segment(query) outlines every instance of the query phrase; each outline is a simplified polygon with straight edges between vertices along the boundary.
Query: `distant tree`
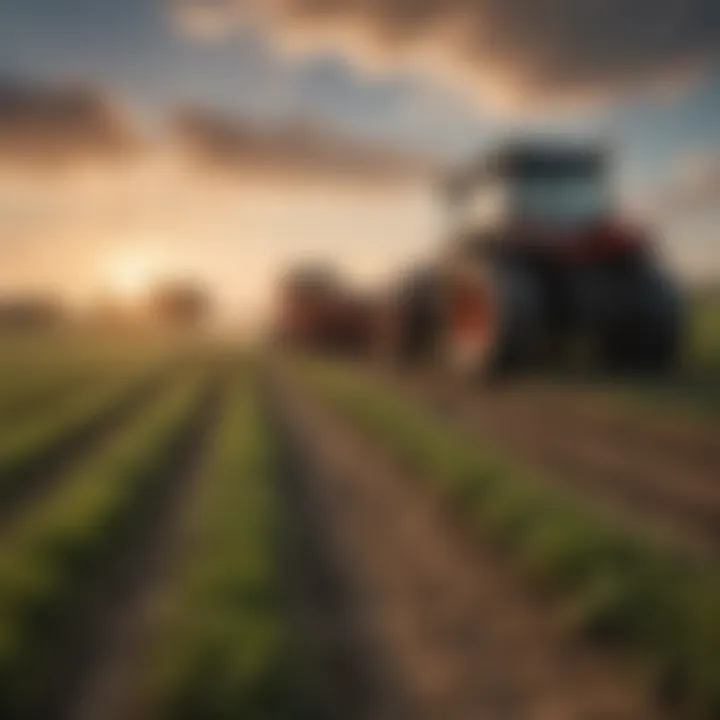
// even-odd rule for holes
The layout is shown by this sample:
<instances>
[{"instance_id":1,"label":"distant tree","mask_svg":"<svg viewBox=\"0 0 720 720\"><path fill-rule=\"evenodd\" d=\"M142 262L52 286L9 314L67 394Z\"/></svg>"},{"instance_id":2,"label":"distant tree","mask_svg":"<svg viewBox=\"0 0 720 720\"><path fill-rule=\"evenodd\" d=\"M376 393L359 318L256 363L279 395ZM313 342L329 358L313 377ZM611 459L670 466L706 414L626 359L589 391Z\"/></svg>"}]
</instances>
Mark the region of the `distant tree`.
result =
<instances>
[{"instance_id":1,"label":"distant tree","mask_svg":"<svg viewBox=\"0 0 720 720\"><path fill-rule=\"evenodd\" d=\"M27 295L21 296L7 297L0 299L0 326L7 329L23 331L47 329L58 326L67 319L66 311L61 301L53 297Z\"/></svg>"},{"instance_id":2,"label":"distant tree","mask_svg":"<svg viewBox=\"0 0 720 720\"><path fill-rule=\"evenodd\" d=\"M208 320L211 310L211 300L210 295L206 289L195 282L183 280L174 280L158 284L151 292L149 302L149 309L151 316L163 324L178 327L198 327Z\"/></svg>"}]
</instances>

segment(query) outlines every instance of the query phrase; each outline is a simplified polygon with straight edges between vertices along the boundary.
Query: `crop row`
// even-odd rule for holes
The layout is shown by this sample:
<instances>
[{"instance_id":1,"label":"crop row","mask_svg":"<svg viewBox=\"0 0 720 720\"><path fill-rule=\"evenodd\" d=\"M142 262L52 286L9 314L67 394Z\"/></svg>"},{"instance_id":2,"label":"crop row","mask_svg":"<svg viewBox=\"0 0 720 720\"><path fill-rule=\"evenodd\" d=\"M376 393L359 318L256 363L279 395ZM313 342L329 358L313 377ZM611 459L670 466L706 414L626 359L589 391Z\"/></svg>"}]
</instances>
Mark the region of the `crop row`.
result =
<instances>
[{"instance_id":1,"label":"crop row","mask_svg":"<svg viewBox=\"0 0 720 720\"><path fill-rule=\"evenodd\" d=\"M0 438L0 497L13 490L16 485L25 481L27 477L44 468L50 459L60 452L64 446L100 425L103 419L125 405L129 399L147 389L162 375L157 367L145 367L141 369L117 371L96 379L55 404L50 404L28 417L21 417L17 424L6 429Z\"/></svg>"},{"instance_id":2,"label":"crop row","mask_svg":"<svg viewBox=\"0 0 720 720\"><path fill-rule=\"evenodd\" d=\"M193 720L204 718L281 718L304 717L308 705L297 672L297 655L284 604L278 558L278 505L273 482L274 455L268 426L255 393L243 379L232 393L202 473L195 521L190 538L190 554L177 583L163 629L154 687L151 693L155 710L151 717Z\"/></svg>"},{"instance_id":3,"label":"crop row","mask_svg":"<svg viewBox=\"0 0 720 720\"><path fill-rule=\"evenodd\" d=\"M57 405L72 401L73 397L123 374L128 375L134 370L138 371L161 363L161 359L148 357L130 362L119 360L96 362L85 362L81 360L60 364L52 364L19 372L0 375L0 427L7 429L14 425L32 418Z\"/></svg>"},{"instance_id":4,"label":"crop row","mask_svg":"<svg viewBox=\"0 0 720 720\"><path fill-rule=\"evenodd\" d=\"M24 702L37 688L33 686L36 670L46 650L47 638L82 592L83 588L101 571L103 564L129 527L143 503L160 480L173 455L183 440L207 383L206 373L200 371L177 380L131 425L119 431L54 493L40 500L0 548L0 717L23 717Z\"/></svg>"},{"instance_id":5,"label":"crop row","mask_svg":"<svg viewBox=\"0 0 720 720\"><path fill-rule=\"evenodd\" d=\"M680 558L669 547L661 546L602 515L581 498L541 481L535 472L465 438L398 393L375 387L369 379L345 368L311 362L301 367L303 378L311 388L382 447L399 456L419 476L428 481L457 507L468 524L494 543L539 585L555 593L579 631L627 650L626 658L639 661L654 679L661 694L682 705L686 717L716 717L720 709L720 572L712 562Z\"/></svg>"},{"instance_id":6,"label":"crop row","mask_svg":"<svg viewBox=\"0 0 720 720\"><path fill-rule=\"evenodd\" d=\"M142 347L128 340L112 342L51 335L22 339L9 339L0 335L0 424L3 428L52 404L63 402L84 386L99 382L104 378L172 361L178 362L191 356L194 348L143 341Z\"/></svg>"},{"instance_id":7,"label":"crop row","mask_svg":"<svg viewBox=\"0 0 720 720\"><path fill-rule=\"evenodd\" d=\"M38 333L30 335L15 335L2 332L0 336L0 367L3 377L20 373L35 375L79 365L102 365L121 361L130 363L170 354L174 355L183 350L179 343L168 342L146 336L133 338L129 336L117 335L104 337L96 333Z\"/></svg>"},{"instance_id":8,"label":"crop row","mask_svg":"<svg viewBox=\"0 0 720 720\"><path fill-rule=\"evenodd\" d=\"M24 373L15 377L3 377L0 387L0 421L3 425L17 422L18 418L25 418L38 408L62 401L84 385L93 382L100 376L108 373L78 365L67 368L53 368L37 373Z\"/></svg>"}]
</instances>

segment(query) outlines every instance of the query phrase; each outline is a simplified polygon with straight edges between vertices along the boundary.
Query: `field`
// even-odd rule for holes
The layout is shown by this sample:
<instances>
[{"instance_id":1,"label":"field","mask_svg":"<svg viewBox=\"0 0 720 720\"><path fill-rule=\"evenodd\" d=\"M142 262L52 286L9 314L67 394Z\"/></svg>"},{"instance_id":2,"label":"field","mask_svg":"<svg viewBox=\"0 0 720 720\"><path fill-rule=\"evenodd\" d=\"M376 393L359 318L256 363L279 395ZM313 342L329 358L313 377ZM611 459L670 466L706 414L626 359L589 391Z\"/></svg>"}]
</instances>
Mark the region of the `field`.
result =
<instances>
[{"instance_id":1,"label":"field","mask_svg":"<svg viewBox=\"0 0 720 720\"><path fill-rule=\"evenodd\" d=\"M720 394L720 316L717 300L705 299L696 307L693 349L686 372L677 381L645 383L530 378L507 388L462 388L418 373L398 376L379 368L259 354L227 343L133 338L46 337L3 338L0 346L0 717L97 719L314 718L720 718L720 440L717 411Z\"/></svg>"}]
</instances>

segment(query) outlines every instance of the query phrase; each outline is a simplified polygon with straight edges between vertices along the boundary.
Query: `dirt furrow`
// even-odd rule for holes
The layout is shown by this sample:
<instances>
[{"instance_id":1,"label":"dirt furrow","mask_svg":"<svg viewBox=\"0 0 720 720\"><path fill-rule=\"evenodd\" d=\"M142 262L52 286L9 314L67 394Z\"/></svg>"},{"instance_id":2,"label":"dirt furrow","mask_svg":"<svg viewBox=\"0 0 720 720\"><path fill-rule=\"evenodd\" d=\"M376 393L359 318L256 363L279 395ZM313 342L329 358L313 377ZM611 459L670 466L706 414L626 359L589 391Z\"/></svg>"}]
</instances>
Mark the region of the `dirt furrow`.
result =
<instances>
[{"instance_id":1,"label":"dirt furrow","mask_svg":"<svg viewBox=\"0 0 720 720\"><path fill-rule=\"evenodd\" d=\"M220 386L216 384L209 389L179 445L181 449L163 472L163 478L138 514L132 531L109 559L103 571L72 607L58 636L52 639L53 650L40 674L40 685L45 689L26 714L28 718L52 718L56 720L125 720L135 716L136 690L141 679L137 675L144 652L148 647L153 603L179 553L179 539L206 443L217 419Z\"/></svg>"},{"instance_id":2,"label":"dirt furrow","mask_svg":"<svg viewBox=\"0 0 720 720\"><path fill-rule=\"evenodd\" d=\"M720 548L720 449L716 451L712 433L708 430L697 436L685 429L633 424L616 412L584 405L580 397L574 401L566 397L553 398L545 392L526 388L487 390L451 389L427 377L401 381L401 386L444 419L454 423L472 437L546 471L546 477L587 493L597 502L624 516L634 524L643 523L672 542L703 551L717 552Z\"/></svg>"},{"instance_id":3,"label":"dirt furrow","mask_svg":"<svg viewBox=\"0 0 720 720\"><path fill-rule=\"evenodd\" d=\"M389 684L394 682L403 701L403 716L420 720L487 718L527 720L640 719L662 716L638 677L631 680L598 649L582 646L572 639L554 609L530 596L520 580L508 572L499 558L469 546L431 496L375 448L293 388L284 385L282 409L295 434L313 460L314 471L308 480L308 490L322 506L328 540L343 559L342 570L376 655L374 667L385 668Z\"/></svg>"},{"instance_id":4,"label":"dirt furrow","mask_svg":"<svg viewBox=\"0 0 720 720\"><path fill-rule=\"evenodd\" d=\"M352 720L400 720L407 716L397 682L390 679L391 673L378 659L360 600L362 590L347 569L353 561L336 541L337 522L343 520L333 514L333 508L315 486L315 457L294 426L295 418L285 412L284 404L276 399L272 405L281 453L281 464L278 481L283 511L284 530L282 559L289 613L298 637L304 641L303 654L306 660L303 679L325 720L343 719Z\"/></svg>"}]
</instances>

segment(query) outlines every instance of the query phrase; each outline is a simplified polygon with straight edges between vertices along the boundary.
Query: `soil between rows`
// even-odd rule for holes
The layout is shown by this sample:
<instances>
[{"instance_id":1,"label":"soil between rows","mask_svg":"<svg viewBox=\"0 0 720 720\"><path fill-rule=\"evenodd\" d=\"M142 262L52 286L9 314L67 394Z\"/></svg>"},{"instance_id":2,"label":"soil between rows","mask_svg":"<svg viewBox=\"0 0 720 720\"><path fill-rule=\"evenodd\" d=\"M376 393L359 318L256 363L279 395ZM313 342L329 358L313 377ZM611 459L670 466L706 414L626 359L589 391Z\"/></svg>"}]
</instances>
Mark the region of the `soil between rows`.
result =
<instances>
[{"instance_id":1,"label":"soil between rows","mask_svg":"<svg viewBox=\"0 0 720 720\"><path fill-rule=\"evenodd\" d=\"M659 418L653 423L639 423L637 416L596 404L582 394L573 395L570 391L553 393L546 389L523 385L513 388L482 389L450 386L426 375L413 375L402 377L374 376L377 382L390 384L468 436L539 471L542 478L587 495L597 504L633 526L647 529L672 545L716 556L720 550L720 433L712 424L689 427Z\"/></svg>"},{"instance_id":2,"label":"soil between rows","mask_svg":"<svg viewBox=\"0 0 720 720\"><path fill-rule=\"evenodd\" d=\"M303 449L304 481L296 487L293 506L301 511L324 549L331 548L335 563L334 587L343 587L342 603L354 620L349 644L347 625L326 624L318 631L327 634L322 643L349 653L374 680L362 693L354 682L343 688L335 704L354 708L359 718L411 718L421 720L510 719L636 720L665 717L639 676L629 675L599 648L589 647L572 638L559 615L544 601L531 595L495 555L470 546L431 495L377 449L312 400L304 391L283 378L277 393L279 409L295 445ZM371 697L373 701L358 704L359 697Z\"/></svg>"},{"instance_id":3,"label":"soil between rows","mask_svg":"<svg viewBox=\"0 0 720 720\"><path fill-rule=\"evenodd\" d=\"M495 554L471 546L434 498L415 479L285 377L273 379L271 396L281 458L278 488L287 527L283 566L287 578L288 602L300 634L306 638L307 662L300 670L320 700L324 718L450 720L488 717L499 720L636 720L665 717L638 675L629 674L601 649L574 640L556 611L541 598L534 597ZM152 642L153 610L182 554L182 529L207 440L217 419L219 388L210 391L187 431L186 439L127 539L71 612L37 684L45 691L31 702L23 717L83 720L123 720L142 716L140 661Z\"/></svg>"}]
</instances>

